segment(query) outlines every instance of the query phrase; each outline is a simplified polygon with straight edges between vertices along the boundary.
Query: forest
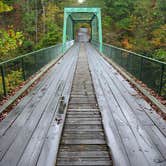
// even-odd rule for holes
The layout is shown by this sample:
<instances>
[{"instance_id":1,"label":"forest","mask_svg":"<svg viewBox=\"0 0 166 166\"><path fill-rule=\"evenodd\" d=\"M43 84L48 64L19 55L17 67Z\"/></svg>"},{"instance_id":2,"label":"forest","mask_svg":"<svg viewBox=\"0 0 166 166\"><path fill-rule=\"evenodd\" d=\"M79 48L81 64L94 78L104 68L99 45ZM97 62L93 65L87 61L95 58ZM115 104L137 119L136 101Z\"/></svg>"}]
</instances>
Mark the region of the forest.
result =
<instances>
[{"instance_id":1,"label":"forest","mask_svg":"<svg viewBox=\"0 0 166 166\"><path fill-rule=\"evenodd\" d=\"M72 7L76 6L83 7L100 7L102 11L103 42L127 49L141 54L150 57L163 61L166 61L166 5L165 0L94 0L82 0L82 4L77 0L0 0L0 62L42 48L54 45L62 42L63 18L63 11L64 7Z\"/></svg>"}]
</instances>

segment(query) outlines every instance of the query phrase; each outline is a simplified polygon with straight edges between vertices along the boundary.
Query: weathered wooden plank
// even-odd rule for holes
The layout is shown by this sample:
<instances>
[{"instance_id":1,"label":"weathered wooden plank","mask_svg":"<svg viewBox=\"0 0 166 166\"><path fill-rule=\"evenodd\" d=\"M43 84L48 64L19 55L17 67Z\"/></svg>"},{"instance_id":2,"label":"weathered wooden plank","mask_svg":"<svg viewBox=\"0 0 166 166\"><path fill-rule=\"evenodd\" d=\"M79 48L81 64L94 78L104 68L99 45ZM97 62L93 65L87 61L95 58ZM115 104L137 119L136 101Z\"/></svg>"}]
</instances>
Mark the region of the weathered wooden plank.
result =
<instances>
[{"instance_id":1,"label":"weathered wooden plank","mask_svg":"<svg viewBox=\"0 0 166 166\"><path fill-rule=\"evenodd\" d=\"M140 152L137 152L135 157L133 157L134 153L136 152L131 150L132 149L131 145L134 143L135 144L133 145L138 144L141 148L142 153L148 161L146 164L150 163L150 165L158 165L163 164L163 158L158 149L155 145L153 140L152 140L144 126L149 127L154 126L152 121L146 121L149 120L144 111L140 112L138 112L142 110L138 105L134 105L135 103L131 96L126 96L129 95L129 94L125 87L122 86L120 82L117 82L120 80L115 79L115 75L117 76L117 73L112 73L115 71L110 67L105 67L105 63L102 63L103 60L95 53L90 55L94 55L92 61L92 56L89 56L90 62L94 65L90 65L93 72L92 73L93 78L98 79L100 83L98 84L96 89L99 90L101 86L102 89L103 87L103 92L108 92L103 95L104 96L106 100L100 99L101 103L99 101L99 106L102 102L102 108L103 106L103 102L107 102L109 104L110 102L110 108L114 106L115 105L116 107L112 110L113 114L113 118L115 118L119 132L123 137L121 138L123 138L122 142L124 143L126 151L129 150L130 152L128 156L129 156L130 161L132 161L132 165L140 165L142 159L137 161L137 158L141 159L139 158L141 157L136 157ZM125 130L124 127L127 124L131 127L127 129L129 130ZM116 102L112 102L111 98L114 98ZM114 155L114 148L112 147L113 157ZM131 142L132 137L135 142ZM118 106L120 109L120 111L117 111ZM98 97L100 97L101 94L98 94ZM139 109L140 110L135 110L135 109Z\"/></svg>"},{"instance_id":2,"label":"weathered wooden plank","mask_svg":"<svg viewBox=\"0 0 166 166\"><path fill-rule=\"evenodd\" d=\"M74 118L79 117L77 118L81 117L79 118L83 117L81 118L88 117L86 118L95 117L101 118L101 114L99 112L95 111L90 111L92 112L86 111L81 111L83 112L77 111L73 111L75 112L68 111L67 117L73 118L72 117Z\"/></svg>"},{"instance_id":3,"label":"weathered wooden plank","mask_svg":"<svg viewBox=\"0 0 166 166\"><path fill-rule=\"evenodd\" d=\"M86 95L87 96L82 96L82 94L71 94L71 96L69 97L74 98L78 98L76 97L81 98L94 98L96 96L94 94Z\"/></svg>"},{"instance_id":4,"label":"weathered wooden plank","mask_svg":"<svg viewBox=\"0 0 166 166\"><path fill-rule=\"evenodd\" d=\"M89 115L83 114L69 114L68 113L67 118L73 118L71 119L77 118L78 120L78 118L82 119L89 118L100 118L101 120L101 118L100 114L87 114Z\"/></svg>"},{"instance_id":5,"label":"weathered wooden plank","mask_svg":"<svg viewBox=\"0 0 166 166\"><path fill-rule=\"evenodd\" d=\"M24 151L25 147L26 147L35 129L36 129L39 122L42 118L42 117L44 113L45 117L48 112L48 108L47 106L52 103L50 98L47 99L51 102L49 103L47 100L47 104L43 104L44 102L38 107L38 112L37 110L33 112L31 118L29 120L22 129L16 140L13 143L8 151L3 158L1 162L3 164L8 166L9 164L10 166L10 160L13 160L12 165L13 163L13 166L17 164L21 156ZM45 114L45 109L47 110ZM15 152L15 155L12 154Z\"/></svg>"},{"instance_id":6,"label":"weathered wooden plank","mask_svg":"<svg viewBox=\"0 0 166 166\"><path fill-rule=\"evenodd\" d=\"M102 130L102 132L95 132L97 131L91 132L86 132L88 131L84 132L71 132L67 133L69 132L64 132L63 136L65 140L66 139L70 138L69 139L71 138L78 139L80 138L81 139L86 138L84 139L89 138L93 138L91 139L96 138L101 139L99 138L103 139L104 138L104 134Z\"/></svg>"},{"instance_id":7,"label":"weathered wooden plank","mask_svg":"<svg viewBox=\"0 0 166 166\"><path fill-rule=\"evenodd\" d=\"M101 83L103 82L105 85L105 82L99 80L100 76L97 75L97 72L95 68L96 64L94 65L93 63L95 58L91 59L93 57L89 56L90 67L92 74L96 91L99 104L99 107L101 104L101 110L102 115L105 120L104 123L104 125L105 128L108 139L109 146L111 146L112 153L114 161L116 165L127 165L125 166L131 165L130 161L126 152L126 149L122 140L122 137L124 136L121 136L119 131L117 121L119 119L119 116L119 115L116 116L118 119L116 120L114 117L113 113L116 112L114 113L118 112L115 110L119 107L110 101L110 99L114 99L115 98L108 97L108 100L106 96L108 96L110 92L109 91L109 90L102 88L106 86L101 86ZM119 124L124 121L119 121L120 122ZM134 165L134 161L133 159L133 163ZM93 53L89 53L92 54L93 56ZM109 126L107 127L105 127L105 126ZM136 158L135 156L134 159ZM105 111L106 110L108 111ZM124 130L125 132L125 129ZM142 162L142 159L141 160Z\"/></svg>"},{"instance_id":8,"label":"weathered wooden plank","mask_svg":"<svg viewBox=\"0 0 166 166\"><path fill-rule=\"evenodd\" d=\"M119 135L120 133L122 143L125 147L125 156L123 156L124 158L129 157L129 158L131 165L139 165L141 164L148 165L148 163L145 158L143 153L141 152L140 147L137 142L133 133L129 126L128 121L127 123L126 119L121 111L120 107L119 107L114 99L114 97L111 97L108 95L110 107L108 108L112 108L112 113L113 117L118 129ZM120 145L120 142L117 142L118 146ZM120 150L116 148L115 151ZM114 138L117 139L117 136ZM106 87L105 84L104 87ZM108 100L107 101L108 103Z\"/></svg>"},{"instance_id":9,"label":"weathered wooden plank","mask_svg":"<svg viewBox=\"0 0 166 166\"><path fill-rule=\"evenodd\" d=\"M82 103L78 104L69 104L68 108L71 109L97 109L97 105L96 104L92 104L88 103L89 104L85 103L81 104Z\"/></svg>"},{"instance_id":10,"label":"weathered wooden plank","mask_svg":"<svg viewBox=\"0 0 166 166\"><path fill-rule=\"evenodd\" d=\"M73 110L68 109L68 115L100 115L100 113L98 109L89 109L91 110L87 109L71 109Z\"/></svg>"},{"instance_id":11,"label":"weathered wooden plank","mask_svg":"<svg viewBox=\"0 0 166 166\"><path fill-rule=\"evenodd\" d=\"M164 150L166 148L164 145L164 142L166 142L166 137L163 136L161 132L156 126L152 120L151 116L149 117L144 110L144 107L142 107L135 101L139 98L140 98L135 90L132 90L131 86L127 85L128 83L123 79L118 75L120 74L117 74L113 77L112 75L112 80L116 80L116 82L120 81L122 85L123 82L123 86L118 83L116 84L118 88L120 88L122 96L124 96L124 97L134 112L135 114L138 118L141 123L141 124L147 133L150 137L153 143L164 157L166 157ZM160 137L159 135L158 140L157 137L155 133L159 133ZM155 132L152 131L151 128L155 128ZM162 121L161 117L160 120L158 117L158 121ZM115 76L119 78L119 80L116 78L115 77ZM163 139L159 140L161 139L159 138L165 138ZM153 112L154 114L154 109ZM163 148L164 146L165 148ZM134 95L131 95L132 94ZM160 125L161 127L161 124Z\"/></svg>"},{"instance_id":12,"label":"weathered wooden plank","mask_svg":"<svg viewBox=\"0 0 166 166\"><path fill-rule=\"evenodd\" d=\"M56 165L96 165L101 165L105 164L108 165L112 165L107 147L101 121L102 121L101 116L99 112L94 92L94 89L92 85L91 78L88 68L88 64L84 53L80 51L80 54L77 65L77 69L75 73L75 78L73 84L70 101L69 104L63 133L59 151ZM83 160L90 160L87 162L78 162L74 160L80 161ZM88 82L88 85L85 83ZM100 161L98 161L100 157Z\"/></svg>"},{"instance_id":13,"label":"weathered wooden plank","mask_svg":"<svg viewBox=\"0 0 166 166\"><path fill-rule=\"evenodd\" d=\"M79 132L84 131L88 131L86 132L91 131L103 131L103 129L101 125L95 125L97 124L93 125L80 125L76 124L78 125L69 124L65 126L64 131L67 132L73 132L71 131L75 132L74 131L78 132L81 131Z\"/></svg>"},{"instance_id":14,"label":"weathered wooden plank","mask_svg":"<svg viewBox=\"0 0 166 166\"><path fill-rule=\"evenodd\" d=\"M32 134L32 139L30 140L28 145L24 152L24 153L21 158L19 162L19 166L24 165L30 164L31 165L36 165L37 160L40 153L41 149L43 145L43 143L46 138L47 133L50 126L50 124L54 117L56 110L57 112L58 99L60 95L62 92L63 88L61 89L59 89L59 95L57 92L57 99L55 96L54 98L52 102L53 103L50 103L48 108L43 115L33 135Z\"/></svg>"},{"instance_id":15,"label":"weathered wooden plank","mask_svg":"<svg viewBox=\"0 0 166 166\"><path fill-rule=\"evenodd\" d=\"M70 100L70 104L74 104L72 103L77 104L82 103L89 104L87 103L96 104L96 99L94 98L87 98L89 97L85 98L86 97L82 98L71 98Z\"/></svg>"},{"instance_id":16,"label":"weathered wooden plank","mask_svg":"<svg viewBox=\"0 0 166 166\"><path fill-rule=\"evenodd\" d=\"M26 132L27 132L27 135L29 130L32 132L33 131L33 127L28 130L26 131L24 131L23 124L27 125L27 124L31 125L35 127L35 123L37 124L38 121L37 120L38 118L39 120L40 116L44 110L44 107L48 104L47 101L49 101L49 97L47 97L53 93L53 91L51 88L54 87L56 88L56 85L59 81L57 76L57 80L51 82L55 84L51 84L50 89L45 93L45 90L43 88L42 93L41 95L39 91L39 97L34 100L36 101L29 103L28 111L25 107L26 110L17 120L10 128L6 134L2 137L0 139L0 145L1 143L0 150L1 148L0 154L1 160L5 153L14 142L14 141L16 137L16 142L18 142L18 132L20 133L21 131ZM38 110L35 110L37 106L41 108L37 111ZM23 146L22 149L20 146L19 151L23 150ZM28 119L30 122L31 123L26 122ZM14 148L18 149L17 146ZM43 98L42 95L44 95L45 96ZM24 133L23 136L25 139ZM21 142L24 144L21 140L20 142ZM22 143L18 144L21 145L21 144ZM50 93L51 91L52 93ZM35 119L36 118L36 121Z\"/></svg>"},{"instance_id":17,"label":"weathered wooden plank","mask_svg":"<svg viewBox=\"0 0 166 166\"><path fill-rule=\"evenodd\" d=\"M98 157L108 157L109 158L110 157L107 151L94 151L96 150L92 151L85 151L77 152L79 151L75 152L67 152L64 150L65 151L61 151L59 154L59 157L63 157L67 158L74 157L82 157L86 158L84 157L89 158L95 157L93 158Z\"/></svg>"},{"instance_id":18,"label":"weathered wooden plank","mask_svg":"<svg viewBox=\"0 0 166 166\"><path fill-rule=\"evenodd\" d=\"M27 106L31 104L31 108L32 106L33 99L35 102L38 97L39 96L43 96L44 94L44 90L45 92L51 83L55 78L53 75L57 73L55 73L55 67L53 67L54 70L52 70L43 78L45 79L41 81L34 90L29 93L27 97L26 95L22 100L21 102L18 106L17 105L15 109L11 111L7 117L0 123L0 134L1 136L4 135L8 128L11 126L21 113L25 112L25 108L27 107L29 107ZM40 93L41 90L41 95ZM58 72L57 70L56 72Z\"/></svg>"},{"instance_id":19,"label":"weathered wooden plank","mask_svg":"<svg viewBox=\"0 0 166 166\"><path fill-rule=\"evenodd\" d=\"M101 125L102 124L101 121L66 121L65 125L66 123L67 125L72 124L78 124L82 125L83 124L93 125L96 124L94 125L100 124Z\"/></svg>"},{"instance_id":20,"label":"weathered wooden plank","mask_svg":"<svg viewBox=\"0 0 166 166\"><path fill-rule=\"evenodd\" d=\"M46 135L48 131L49 125L55 112L54 111L56 111L56 108L53 109L55 109L52 113L46 112L45 115L43 115L40 123L37 128L35 132L32 136L32 138L29 142L24 152L24 153L21 158L18 165L22 166L23 165L27 165L29 164L33 166L34 165L36 165L37 160L41 150L43 143L46 138Z\"/></svg>"},{"instance_id":21,"label":"weathered wooden plank","mask_svg":"<svg viewBox=\"0 0 166 166\"><path fill-rule=\"evenodd\" d=\"M87 85L86 83L84 84L79 85L77 84L73 84L73 85L72 89L78 91L83 91L81 90L85 91L83 90L88 90L88 89L92 91L93 89L92 85Z\"/></svg>"},{"instance_id":22,"label":"weathered wooden plank","mask_svg":"<svg viewBox=\"0 0 166 166\"><path fill-rule=\"evenodd\" d=\"M55 120L55 117L54 117L48 132L47 136L46 136L47 138L44 143L42 149L38 158L38 160L37 165L40 166L50 165L55 165L56 157L58 149L58 147L60 139L62 129L64 121L66 111L66 109L62 118L62 122L58 124L57 123ZM71 91L71 86L73 78L75 67L77 65L75 65L77 58L72 66L72 70L69 72L68 76L68 80L66 81L66 85L63 92L62 91L62 96L64 96L66 100L67 104L69 100L69 96ZM77 55L77 51L75 54Z\"/></svg>"},{"instance_id":23,"label":"weathered wooden plank","mask_svg":"<svg viewBox=\"0 0 166 166\"><path fill-rule=\"evenodd\" d=\"M28 120L25 124L23 128L22 127L18 136L17 134L17 137L11 145L7 152L3 157L1 164L7 166L12 164L13 165L11 166L17 165L22 155L30 140L32 135L37 128L36 136L32 137L33 142L37 141L37 145L40 145L41 147L42 139L42 135L43 133L43 137L47 131L47 127L42 130L42 124L40 128L40 125L39 125L43 118L44 120L43 126L48 125L50 117L52 117L51 114L54 114L54 110L50 108L56 107L56 102L53 102L53 99L56 100L56 98L53 98L57 95L60 95L57 93L56 95L56 91L60 90L60 86L58 86L62 83L58 80L63 77L63 72L65 74L63 78L68 77L67 76L68 73L63 70L60 70L62 73L61 73L59 77L54 77L55 80L57 79L57 80L58 81L53 81L47 92L44 96L39 103L36 108L37 108L32 114ZM29 156L32 157L31 160L33 159L35 160L39 157ZM35 149L36 151L40 152L40 148L39 147ZM71 61L68 62L67 66L69 66L73 58L71 58ZM65 70L69 69L64 66L63 66ZM31 149L34 149L35 147L36 146L32 146ZM26 161L25 164L23 161L23 165L26 165ZM38 139L37 136L37 135L39 135ZM27 156L26 156L27 158L29 157ZM53 103L51 104L52 101ZM31 152L30 150L29 153Z\"/></svg>"},{"instance_id":24,"label":"weathered wooden plank","mask_svg":"<svg viewBox=\"0 0 166 166\"><path fill-rule=\"evenodd\" d=\"M139 95L123 77L119 74L116 73L118 72L109 65L113 71L115 73L109 73L113 79L113 81L116 81L116 85L119 85L117 86L122 88L120 89L123 96L124 94L124 98L128 101L129 105L133 108L134 112L136 113L138 118L140 119L142 124L148 125L151 123L156 125L166 137L166 125L162 118L157 114L156 113L150 105L140 96Z\"/></svg>"},{"instance_id":25,"label":"weathered wooden plank","mask_svg":"<svg viewBox=\"0 0 166 166\"><path fill-rule=\"evenodd\" d=\"M139 95L131 85L119 74L117 74L117 71L110 65L105 61L104 61L107 66L108 66L113 70L115 74L114 75L115 77L114 78L118 79L118 83L119 81L123 85L130 95L131 96L133 97L135 101L134 102L130 102L130 104L133 104L135 102L139 105L140 109L141 110L145 112L149 117L153 123L157 126L162 133L166 136L166 127L163 127L166 125L164 120L160 117L160 114L159 116L148 103L140 96ZM126 99L128 99L127 97ZM103 59L102 60L103 62Z\"/></svg>"},{"instance_id":26,"label":"weathered wooden plank","mask_svg":"<svg viewBox=\"0 0 166 166\"><path fill-rule=\"evenodd\" d=\"M72 112L76 112L74 111L78 112L76 111L81 112L95 112L100 110L97 108L92 109L94 108L80 108L72 109L68 108L68 113L69 111Z\"/></svg>"},{"instance_id":27,"label":"weathered wooden plank","mask_svg":"<svg viewBox=\"0 0 166 166\"><path fill-rule=\"evenodd\" d=\"M84 117L78 118L74 116L75 117L70 118L72 117L66 119L66 122L70 121L74 121L72 122L77 121L101 121L101 117L98 118L94 117Z\"/></svg>"},{"instance_id":28,"label":"weathered wooden plank","mask_svg":"<svg viewBox=\"0 0 166 166\"><path fill-rule=\"evenodd\" d=\"M61 147L59 151L59 152L63 151L68 152L77 152L84 151L82 152L86 151L90 152L91 151L97 151L95 152L102 151L107 151L108 149L107 145L102 145L93 144L89 145L61 145Z\"/></svg>"},{"instance_id":29,"label":"weathered wooden plank","mask_svg":"<svg viewBox=\"0 0 166 166\"><path fill-rule=\"evenodd\" d=\"M148 159L151 164L157 164L159 160L160 161L164 160L162 156L158 150L155 145L152 141L148 134L140 122L138 118L138 113L136 118L135 114L131 110L135 108L130 106L132 105L131 104L125 101L126 97L123 97L124 93L120 93L122 92L120 91L122 88L120 90L118 89L120 86L117 87L115 83L105 72L105 80L106 78L109 82L109 86L111 89L115 97L117 101L120 106L120 107L129 123L136 138L139 143L140 146L142 150L148 152L146 153L145 154L146 158ZM147 125L151 125L153 123L149 122L151 123ZM141 116L141 118L144 118L144 116ZM151 145L150 147L148 146ZM123 109L124 108L126 109Z\"/></svg>"},{"instance_id":30,"label":"weathered wooden plank","mask_svg":"<svg viewBox=\"0 0 166 166\"><path fill-rule=\"evenodd\" d=\"M89 145L94 144L99 144L97 145L101 144L100 145L106 144L105 140L103 139L90 139L92 138L88 139L72 139L74 138L70 139L63 139L63 137L61 143L64 144L69 144L67 145L71 144L74 145L87 144L91 144Z\"/></svg>"},{"instance_id":31,"label":"weathered wooden plank","mask_svg":"<svg viewBox=\"0 0 166 166\"><path fill-rule=\"evenodd\" d=\"M94 95L93 91L80 91L82 92L78 91L74 92L76 91L72 91L71 95L75 95L88 96Z\"/></svg>"},{"instance_id":32,"label":"weathered wooden plank","mask_svg":"<svg viewBox=\"0 0 166 166\"><path fill-rule=\"evenodd\" d=\"M81 158L77 159L73 158L68 159L64 158L60 158L57 163L57 165L74 165L72 166L77 165L77 166L79 165L83 165L83 166L87 165L91 166L95 165L96 166L100 165L103 166L108 165L112 165L112 162L108 159L110 158L105 158L101 159L99 158L89 159L89 160L86 158Z\"/></svg>"},{"instance_id":33,"label":"weathered wooden plank","mask_svg":"<svg viewBox=\"0 0 166 166\"><path fill-rule=\"evenodd\" d=\"M152 140L160 152L163 156L165 159L166 157L166 142L165 138L157 128L158 127L152 126L145 126L145 128L147 131Z\"/></svg>"},{"instance_id":34,"label":"weathered wooden plank","mask_svg":"<svg viewBox=\"0 0 166 166\"><path fill-rule=\"evenodd\" d=\"M24 98L26 99L26 103L24 100L12 111L10 113L0 124L0 135L4 135L4 134L10 126L16 125L14 123L14 121L17 119L18 122L18 118L16 118L21 114L22 117L22 114L29 112L29 111L25 109L28 107L30 107L31 110L33 110L33 107L37 105L37 102L38 101L40 101L41 97L44 96L45 93L48 88L53 81L54 81L55 77L54 75L57 75L61 70L62 69L58 67L58 65L57 63L45 77L44 80L40 83L39 84L29 95ZM22 125L25 123L19 122L18 123L16 126L19 125L20 127L22 123ZM26 98L30 98L30 100L28 100L28 102ZM15 131L14 132L17 136L17 132ZM14 135L11 137L14 138ZM21 119L25 119L23 118L25 117L21 118ZM63 65L64 63L60 64ZM32 104L35 103L36 103L36 104ZM26 104L27 102L27 106ZM19 118L20 120L20 116ZM9 135L8 137L10 137ZM61 60L60 61L61 63ZM22 108L23 107L25 108ZM19 129L18 130L19 132Z\"/></svg>"}]
</instances>

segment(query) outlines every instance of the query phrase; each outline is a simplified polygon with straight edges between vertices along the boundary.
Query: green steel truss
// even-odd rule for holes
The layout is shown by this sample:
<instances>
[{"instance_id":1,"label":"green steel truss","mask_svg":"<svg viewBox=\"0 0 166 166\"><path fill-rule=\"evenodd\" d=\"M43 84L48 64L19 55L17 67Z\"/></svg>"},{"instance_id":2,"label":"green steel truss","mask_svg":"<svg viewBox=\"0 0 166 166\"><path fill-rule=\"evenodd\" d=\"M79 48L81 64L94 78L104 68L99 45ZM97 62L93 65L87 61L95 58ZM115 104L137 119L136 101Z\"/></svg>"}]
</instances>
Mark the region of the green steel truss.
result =
<instances>
[{"instance_id":1,"label":"green steel truss","mask_svg":"<svg viewBox=\"0 0 166 166\"><path fill-rule=\"evenodd\" d=\"M91 27L91 40L98 41L100 44L100 50L102 53L102 33L101 16L101 9L99 8L65 8L64 11L64 19L63 36L63 45L65 50L66 45L66 41L73 40L74 40L74 30L75 24L79 22L84 23L89 23Z\"/></svg>"}]
</instances>

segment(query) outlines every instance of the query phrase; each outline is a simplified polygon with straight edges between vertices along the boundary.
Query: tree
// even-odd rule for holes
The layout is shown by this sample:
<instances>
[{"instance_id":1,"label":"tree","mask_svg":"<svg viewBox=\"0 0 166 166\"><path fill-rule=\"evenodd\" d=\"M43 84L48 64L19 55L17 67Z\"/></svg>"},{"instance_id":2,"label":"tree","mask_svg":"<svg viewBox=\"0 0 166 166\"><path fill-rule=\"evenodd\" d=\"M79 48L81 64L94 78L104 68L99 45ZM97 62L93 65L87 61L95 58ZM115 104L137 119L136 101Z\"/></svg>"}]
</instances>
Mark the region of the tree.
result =
<instances>
[{"instance_id":1,"label":"tree","mask_svg":"<svg viewBox=\"0 0 166 166\"><path fill-rule=\"evenodd\" d=\"M0 30L0 56L1 54L0 61L1 61L5 59L7 59L11 58L16 55L14 54L16 50L20 47L21 47L23 40L23 34L20 32L15 32L11 26L7 31L3 30Z\"/></svg>"},{"instance_id":2,"label":"tree","mask_svg":"<svg viewBox=\"0 0 166 166\"><path fill-rule=\"evenodd\" d=\"M7 5L8 4L3 3L2 0L0 0L0 13L7 12L11 11L13 8L12 7Z\"/></svg>"}]
</instances>

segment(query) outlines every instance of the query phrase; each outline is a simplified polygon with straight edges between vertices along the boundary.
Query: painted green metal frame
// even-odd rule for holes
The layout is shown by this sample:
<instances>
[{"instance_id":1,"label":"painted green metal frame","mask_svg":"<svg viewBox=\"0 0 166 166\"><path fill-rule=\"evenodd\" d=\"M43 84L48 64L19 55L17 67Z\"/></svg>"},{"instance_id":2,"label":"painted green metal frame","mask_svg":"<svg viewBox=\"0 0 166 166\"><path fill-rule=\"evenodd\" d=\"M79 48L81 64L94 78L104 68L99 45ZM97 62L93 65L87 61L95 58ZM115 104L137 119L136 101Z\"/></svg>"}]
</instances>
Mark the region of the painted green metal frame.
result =
<instances>
[{"instance_id":1,"label":"painted green metal frame","mask_svg":"<svg viewBox=\"0 0 166 166\"><path fill-rule=\"evenodd\" d=\"M98 32L98 37L99 41L98 41L100 44L100 52L102 52L102 32L101 15L101 9L99 8L64 8L64 18L63 35L63 46L64 50L65 50L67 38L67 28L70 28L68 27L67 27L67 23L68 19L72 19L71 20L73 24L72 29L73 32L74 30L74 23L79 22L84 22L88 23L92 24L91 23L94 19L96 17L98 21L98 26L97 24ZM74 20L71 15L73 13L93 13L93 14L92 18L86 20L78 19ZM71 36L74 37L74 35ZM73 37L72 39L74 39Z\"/></svg>"}]
</instances>

